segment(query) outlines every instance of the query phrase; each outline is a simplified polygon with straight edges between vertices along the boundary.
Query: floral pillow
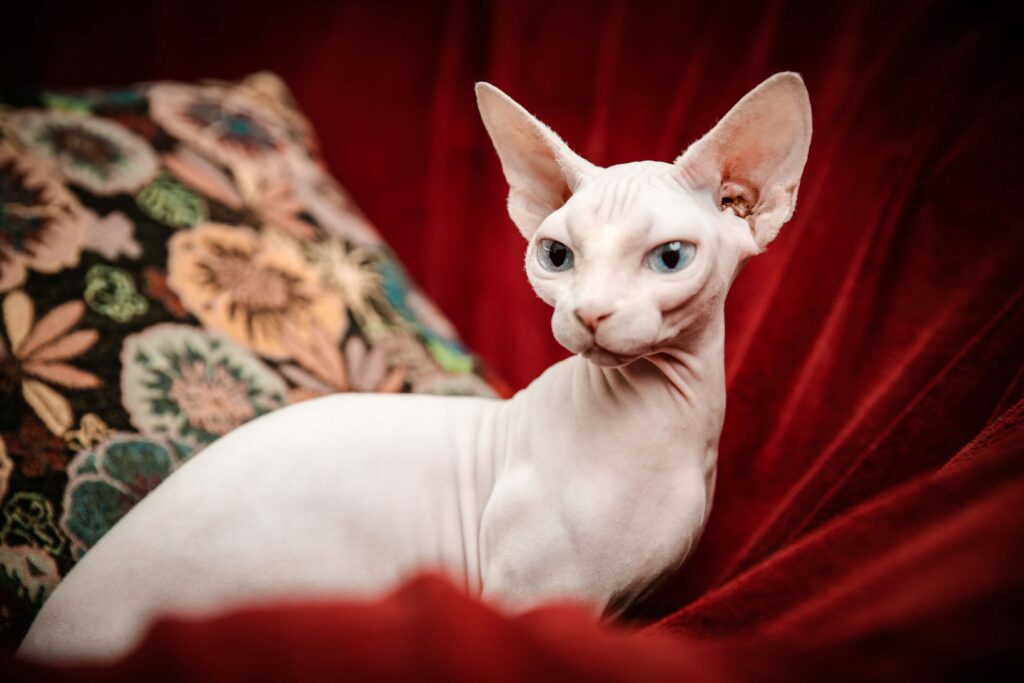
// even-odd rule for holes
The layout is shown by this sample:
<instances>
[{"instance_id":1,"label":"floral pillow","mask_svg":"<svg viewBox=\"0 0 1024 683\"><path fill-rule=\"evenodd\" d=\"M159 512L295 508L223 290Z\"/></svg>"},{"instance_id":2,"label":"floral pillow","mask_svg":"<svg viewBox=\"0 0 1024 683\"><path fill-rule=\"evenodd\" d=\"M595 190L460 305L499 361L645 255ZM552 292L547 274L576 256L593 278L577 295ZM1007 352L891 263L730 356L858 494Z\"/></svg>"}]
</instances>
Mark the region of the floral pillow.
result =
<instances>
[{"instance_id":1,"label":"floral pillow","mask_svg":"<svg viewBox=\"0 0 1024 683\"><path fill-rule=\"evenodd\" d=\"M21 93L0 98L0 612L0 642L15 643L60 577L124 514L187 458L243 422L291 403L339 391L414 392L492 395L476 359L461 346L451 325L409 281L395 257L319 163L314 133L278 78L265 72L236 83L152 83L116 90Z\"/></svg>"}]
</instances>

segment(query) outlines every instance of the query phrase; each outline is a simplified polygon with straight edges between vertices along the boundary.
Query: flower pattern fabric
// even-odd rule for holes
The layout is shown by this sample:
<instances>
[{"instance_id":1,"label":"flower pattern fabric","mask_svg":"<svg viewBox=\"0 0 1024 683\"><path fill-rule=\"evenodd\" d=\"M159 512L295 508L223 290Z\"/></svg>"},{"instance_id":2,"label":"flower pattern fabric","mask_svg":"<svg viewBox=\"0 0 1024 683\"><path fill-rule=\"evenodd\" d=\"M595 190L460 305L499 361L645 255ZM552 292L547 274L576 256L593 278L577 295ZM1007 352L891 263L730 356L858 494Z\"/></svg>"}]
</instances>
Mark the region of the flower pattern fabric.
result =
<instances>
[{"instance_id":1,"label":"flower pattern fabric","mask_svg":"<svg viewBox=\"0 0 1024 683\"><path fill-rule=\"evenodd\" d=\"M122 401L133 425L142 433L168 435L178 441L198 446L207 444L253 418L283 406L287 389L281 377L247 351L228 340L185 325L160 324L125 339L121 354L122 376Z\"/></svg>"},{"instance_id":2,"label":"flower pattern fabric","mask_svg":"<svg viewBox=\"0 0 1024 683\"><path fill-rule=\"evenodd\" d=\"M45 550L29 545L0 545L0 629L4 633L15 633L21 629L23 624L28 623L40 608L47 597L60 581L61 575L55 558Z\"/></svg>"},{"instance_id":3,"label":"flower pattern fabric","mask_svg":"<svg viewBox=\"0 0 1024 683\"><path fill-rule=\"evenodd\" d=\"M135 200L139 207L152 218L172 227L189 227L206 220L208 211L206 203L203 198L165 172L160 175L151 183L137 193Z\"/></svg>"},{"instance_id":4,"label":"flower pattern fabric","mask_svg":"<svg viewBox=\"0 0 1024 683\"><path fill-rule=\"evenodd\" d=\"M380 236L319 162L315 134L278 77L264 72L237 83L156 83L118 89L0 95L0 645L14 646L51 590L101 536L185 460L244 422L291 403L339 391L416 392L493 396L479 362L461 346L451 325L414 286Z\"/></svg>"},{"instance_id":5,"label":"flower pattern fabric","mask_svg":"<svg viewBox=\"0 0 1024 683\"><path fill-rule=\"evenodd\" d=\"M158 84L149 89L150 109L153 120L187 145L228 167L240 168L256 166L269 173L277 172L287 153L293 149L280 120L266 115L266 108L243 88L233 88L221 86L197 86L181 84Z\"/></svg>"},{"instance_id":6,"label":"flower pattern fabric","mask_svg":"<svg viewBox=\"0 0 1024 683\"><path fill-rule=\"evenodd\" d=\"M4 141L0 139L0 292L19 286L25 281L29 269L51 274L67 267L74 267L78 262L85 234L86 214L79 202L48 170L44 162L28 152L20 152Z\"/></svg>"},{"instance_id":7,"label":"flower pattern fabric","mask_svg":"<svg viewBox=\"0 0 1024 683\"><path fill-rule=\"evenodd\" d=\"M6 446L2 438L0 440L0 500L3 500L6 494L11 473L13 469L13 463L7 453Z\"/></svg>"},{"instance_id":8,"label":"flower pattern fabric","mask_svg":"<svg viewBox=\"0 0 1024 683\"><path fill-rule=\"evenodd\" d=\"M304 257L298 244L286 236L270 231L260 233L249 228L216 224L205 224L174 236L169 243L168 282L186 307L209 328L222 331L232 339L269 358L286 358L288 354L285 337L291 329L300 333L315 319L336 340L346 326L345 303L336 291L329 289Z\"/></svg>"},{"instance_id":9,"label":"flower pattern fabric","mask_svg":"<svg viewBox=\"0 0 1024 683\"><path fill-rule=\"evenodd\" d=\"M9 125L15 136L21 143L51 160L66 179L98 195L112 195L136 190L153 178L158 168L156 155L145 140L115 121L76 112L39 110L22 110L9 115Z\"/></svg>"},{"instance_id":10,"label":"flower pattern fabric","mask_svg":"<svg viewBox=\"0 0 1024 683\"><path fill-rule=\"evenodd\" d=\"M103 264L96 264L86 272L84 297L86 302L93 310L118 322L125 323L148 311L148 301L137 291L132 275L123 269Z\"/></svg>"},{"instance_id":11,"label":"flower pattern fabric","mask_svg":"<svg viewBox=\"0 0 1024 683\"><path fill-rule=\"evenodd\" d=\"M18 470L26 477L44 477L64 470L67 464L65 451L68 443L64 437L58 437L35 415L28 414L24 416L17 432L8 436L7 450L12 464L17 463Z\"/></svg>"},{"instance_id":12,"label":"flower pattern fabric","mask_svg":"<svg viewBox=\"0 0 1024 683\"><path fill-rule=\"evenodd\" d=\"M39 493L19 491L8 497L2 508L3 525L0 529L0 542L9 546L16 546L25 544L41 548L53 555L59 555L65 547L66 540L57 529L54 518L54 506L46 497Z\"/></svg>"},{"instance_id":13,"label":"flower pattern fabric","mask_svg":"<svg viewBox=\"0 0 1024 683\"><path fill-rule=\"evenodd\" d=\"M317 235L315 226L300 216L308 207L296 198L293 184L277 179L261 179L255 176L245 167L237 167L234 172L240 180L237 189L225 173L198 155L186 149L164 156L164 164L183 183L237 211L249 214L255 222L287 232L301 239L314 239Z\"/></svg>"},{"instance_id":14,"label":"flower pattern fabric","mask_svg":"<svg viewBox=\"0 0 1024 683\"><path fill-rule=\"evenodd\" d=\"M73 556L80 557L107 531L137 503L173 472L191 453L191 449L157 437L143 437L133 434L116 434L93 450L86 451L76 456L69 466L69 481L63 502L64 513L60 523L61 528L71 543Z\"/></svg>"},{"instance_id":15,"label":"flower pattern fabric","mask_svg":"<svg viewBox=\"0 0 1024 683\"><path fill-rule=\"evenodd\" d=\"M0 372L8 389L19 383L25 401L54 434L62 436L72 424L72 409L67 399L50 385L54 384L67 389L95 389L102 386L102 380L93 374L70 365L66 362L91 348L98 340L98 333L91 329L71 330L84 315L84 306L81 301L72 301L59 305L36 322L33 302L23 291L17 290L6 295L2 305L5 330L0 340Z\"/></svg>"},{"instance_id":16,"label":"flower pattern fabric","mask_svg":"<svg viewBox=\"0 0 1024 683\"><path fill-rule=\"evenodd\" d=\"M84 248L99 254L108 261L115 261L122 256L131 259L139 259L142 253L142 247L134 237L134 224L122 213L117 210L103 217L90 216L86 226Z\"/></svg>"}]
</instances>

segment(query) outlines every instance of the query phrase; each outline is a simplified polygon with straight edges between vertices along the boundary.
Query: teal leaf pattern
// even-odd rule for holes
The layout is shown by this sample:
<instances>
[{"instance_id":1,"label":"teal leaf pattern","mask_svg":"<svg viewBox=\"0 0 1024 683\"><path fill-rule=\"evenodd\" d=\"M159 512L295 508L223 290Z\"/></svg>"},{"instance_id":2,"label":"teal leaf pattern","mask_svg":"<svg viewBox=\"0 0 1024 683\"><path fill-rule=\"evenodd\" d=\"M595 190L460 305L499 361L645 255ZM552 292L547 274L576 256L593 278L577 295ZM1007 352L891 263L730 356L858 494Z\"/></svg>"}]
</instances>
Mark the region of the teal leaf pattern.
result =
<instances>
[{"instance_id":1,"label":"teal leaf pattern","mask_svg":"<svg viewBox=\"0 0 1024 683\"><path fill-rule=\"evenodd\" d=\"M69 466L69 482L65 495L61 527L72 543L72 552L77 559L90 548L122 517L144 497L171 474L192 451L180 451L165 439L122 433L113 436L94 450L81 453Z\"/></svg>"}]
</instances>

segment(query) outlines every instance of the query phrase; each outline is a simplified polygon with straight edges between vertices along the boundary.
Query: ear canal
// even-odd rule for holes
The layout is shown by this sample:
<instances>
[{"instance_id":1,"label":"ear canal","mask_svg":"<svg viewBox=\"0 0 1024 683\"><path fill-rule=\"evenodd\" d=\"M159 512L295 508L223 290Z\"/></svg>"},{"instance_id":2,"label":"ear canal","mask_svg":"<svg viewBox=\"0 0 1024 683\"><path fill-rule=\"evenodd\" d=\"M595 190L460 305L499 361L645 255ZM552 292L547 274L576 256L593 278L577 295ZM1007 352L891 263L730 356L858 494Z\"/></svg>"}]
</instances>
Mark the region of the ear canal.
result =
<instances>
[{"instance_id":1,"label":"ear canal","mask_svg":"<svg viewBox=\"0 0 1024 683\"><path fill-rule=\"evenodd\" d=\"M812 133L810 101L802 78L797 73L785 72L772 76L743 97L709 133L689 147L675 162L691 177L714 184L723 210L728 210L748 221L758 248L763 249L775 238L782 226L793 215L800 180L807 157Z\"/></svg>"},{"instance_id":2,"label":"ear canal","mask_svg":"<svg viewBox=\"0 0 1024 683\"><path fill-rule=\"evenodd\" d=\"M498 154L504 174L510 188L508 203L509 215L525 238L530 239L542 221L551 213L561 207L586 176L594 171L594 166L574 153L562 139L499 89L487 83L476 83L477 102L484 124Z\"/></svg>"}]
</instances>

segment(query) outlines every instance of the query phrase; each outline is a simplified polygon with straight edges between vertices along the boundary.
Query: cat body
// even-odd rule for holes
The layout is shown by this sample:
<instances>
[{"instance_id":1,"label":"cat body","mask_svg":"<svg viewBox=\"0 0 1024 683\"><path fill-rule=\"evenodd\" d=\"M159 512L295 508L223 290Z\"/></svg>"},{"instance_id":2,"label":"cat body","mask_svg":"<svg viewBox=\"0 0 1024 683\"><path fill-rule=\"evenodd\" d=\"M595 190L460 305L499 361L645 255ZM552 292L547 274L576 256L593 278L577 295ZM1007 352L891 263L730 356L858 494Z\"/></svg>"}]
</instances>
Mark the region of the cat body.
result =
<instances>
[{"instance_id":1,"label":"cat body","mask_svg":"<svg viewBox=\"0 0 1024 683\"><path fill-rule=\"evenodd\" d=\"M522 610L550 600L580 601L598 614L612 614L685 559L699 537L710 511L725 402L723 359L725 296L742 263L765 247L792 212L810 137L810 111L803 83L795 74L778 74L750 93L712 131L672 164L646 161L600 169L577 156L554 134L493 86L478 85L478 101L510 186L509 213L528 241L527 274L540 297L553 306L552 331L576 355L553 366L510 400L420 396L336 395L298 404L259 418L223 437L187 462L99 540L46 601L18 654L51 660L116 658L137 642L154 617L167 613L206 613L257 600L373 595L422 570L440 571L483 599L506 609Z\"/></svg>"},{"instance_id":2,"label":"cat body","mask_svg":"<svg viewBox=\"0 0 1024 683\"><path fill-rule=\"evenodd\" d=\"M259 600L345 595L369 597L424 569L444 573L471 592L511 608L532 606L546 598L578 600L600 612L611 596L640 587L683 558L689 543L668 543L656 553L643 550L645 533L672 540L700 530L709 508L705 481L713 475L714 450L687 443L683 427L654 436L646 445L673 450L680 456L674 466L648 469L626 466L641 446L601 432L611 416L563 403L555 410L529 398L540 393L562 394L565 384L650 382L657 369L606 370L576 357L554 366L527 391L508 401L404 395L335 395L279 410L229 434L183 466L111 530L78 564L41 612L23 648L45 657L115 657L142 634L154 612L198 614ZM538 460L536 427L566 452L566 458ZM593 422L592 440L604 444L579 443L565 426L584 418ZM628 542L609 544L606 529L618 529ZM40 636L55 650L39 651ZM652 415L636 412L635 419L646 423Z\"/></svg>"}]
</instances>

